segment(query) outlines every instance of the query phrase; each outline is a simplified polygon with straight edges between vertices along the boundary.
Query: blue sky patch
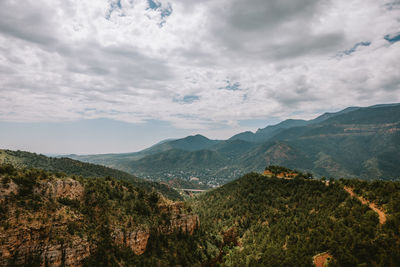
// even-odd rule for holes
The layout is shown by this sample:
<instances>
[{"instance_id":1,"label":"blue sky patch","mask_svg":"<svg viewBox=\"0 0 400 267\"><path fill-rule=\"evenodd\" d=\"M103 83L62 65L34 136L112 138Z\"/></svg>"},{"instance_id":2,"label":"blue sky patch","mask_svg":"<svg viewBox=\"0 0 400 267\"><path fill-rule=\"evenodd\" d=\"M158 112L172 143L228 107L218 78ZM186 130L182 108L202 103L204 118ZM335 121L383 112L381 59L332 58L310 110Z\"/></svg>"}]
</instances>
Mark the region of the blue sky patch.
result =
<instances>
[{"instance_id":1,"label":"blue sky patch","mask_svg":"<svg viewBox=\"0 0 400 267\"><path fill-rule=\"evenodd\" d=\"M160 28L161 27L166 23L166 20L165 19L171 15L173 11L171 4L169 3L165 6L161 5L163 4L155 0L147 0L148 4L148 8L146 9L151 9L160 13L161 21L159 24Z\"/></svg>"},{"instance_id":2,"label":"blue sky patch","mask_svg":"<svg viewBox=\"0 0 400 267\"><path fill-rule=\"evenodd\" d=\"M170 4L168 3L167 7L166 7L162 9L161 10L161 18L164 18L170 16L172 13L172 8Z\"/></svg>"},{"instance_id":3,"label":"blue sky patch","mask_svg":"<svg viewBox=\"0 0 400 267\"><path fill-rule=\"evenodd\" d=\"M184 96L182 101L185 103L192 103L199 100L200 98L198 96L194 95L186 95L188 96Z\"/></svg>"},{"instance_id":4,"label":"blue sky patch","mask_svg":"<svg viewBox=\"0 0 400 267\"><path fill-rule=\"evenodd\" d=\"M160 6L161 8L161 3L153 1L154 0L148 0L148 4L150 9L157 10Z\"/></svg>"},{"instance_id":5,"label":"blue sky patch","mask_svg":"<svg viewBox=\"0 0 400 267\"><path fill-rule=\"evenodd\" d=\"M394 43L400 41L400 32L395 34L390 34L389 36L389 34L384 36L384 39L388 41L390 43Z\"/></svg>"},{"instance_id":6,"label":"blue sky patch","mask_svg":"<svg viewBox=\"0 0 400 267\"><path fill-rule=\"evenodd\" d=\"M224 87L218 88L220 89L224 89L234 91L241 90L240 85L242 85L238 82L232 83L228 80L226 80L227 85Z\"/></svg>"},{"instance_id":7,"label":"blue sky patch","mask_svg":"<svg viewBox=\"0 0 400 267\"><path fill-rule=\"evenodd\" d=\"M345 55L349 55L353 53L357 50L358 47L363 46L368 46L372 43L368 41L364 41L366 42L360 42L355 44L351 49L345 50L339 53L340 56Z\"/></svg>"},{"instance_id":8,"label":"blue sky patch","mask_svg":"<svg viewBox=\"0 0 400 267\"><path fill-rule=\"evenodd\" d=\"M109 9L107 12L106 17L107 20L109 20L113 11L116 10L120 10L122 9L121 0L117 0L115 1L111 1Z\"/></svg>"}]
</instances>

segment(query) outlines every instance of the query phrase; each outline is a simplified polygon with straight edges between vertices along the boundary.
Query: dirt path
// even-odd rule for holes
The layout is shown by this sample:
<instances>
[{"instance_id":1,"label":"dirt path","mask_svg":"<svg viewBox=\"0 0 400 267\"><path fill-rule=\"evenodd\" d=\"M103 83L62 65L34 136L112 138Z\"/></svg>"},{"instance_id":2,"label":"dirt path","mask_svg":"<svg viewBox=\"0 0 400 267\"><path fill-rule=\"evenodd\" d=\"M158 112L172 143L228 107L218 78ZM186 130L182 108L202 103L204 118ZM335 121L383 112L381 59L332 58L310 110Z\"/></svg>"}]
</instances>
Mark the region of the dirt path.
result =
<instances>
[{"instance_id":1,"label":"dirt path","mask_svg":"<svg viewBox=\"0 0 400 267\"><path fill-rule=\"evenodd\" d=\"M318 267L324 267L325 263L326 263L327 259L332 258L332 257L329 253L325 252L314 256L313 261L315 266Z\"/></svg>"},{"instance_id":2,"label":"dirt path","mask_svg":"<svg viewBox=\"0 0 400 267\"><path fill-rule=\"evenodd\" d=\"M352 197L356 197L362 204L367 205L368 205L370 209L371 209L377 213L379 217L379 220L380 224L384 224L386 221L386 216L384 212L380 209L373 203L371 203L367 200L362 197L357 195L354 193L352 188L344 186L344 190L348 192Z\"/></svg>"}]
</instances>

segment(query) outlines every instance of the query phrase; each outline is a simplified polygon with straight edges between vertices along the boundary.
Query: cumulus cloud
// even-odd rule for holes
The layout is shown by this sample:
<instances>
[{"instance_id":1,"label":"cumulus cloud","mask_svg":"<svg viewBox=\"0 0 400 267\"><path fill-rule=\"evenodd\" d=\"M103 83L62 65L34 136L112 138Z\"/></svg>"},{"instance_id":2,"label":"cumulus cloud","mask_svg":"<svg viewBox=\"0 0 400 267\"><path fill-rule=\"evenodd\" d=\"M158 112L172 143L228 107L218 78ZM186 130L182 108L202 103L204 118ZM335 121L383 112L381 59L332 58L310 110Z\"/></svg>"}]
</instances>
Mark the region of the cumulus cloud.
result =
<instances>
[{"instance_id":1,"label":"cumulus cloud","mask_svg":"<svg viewBox=\"0 0 400 267\"><path fill-rule=\"evenodd\" d=\"M26 1L2 0L0 4L0 121L56 121L99 118L107 118L138 123L150 120L167 121L180 128L201 129L214 129L223 125L235 129L242 120L297 116L310 118L322 110L336 110L347 106L362 105L400 101L399 59L400 45L398 35L400 10L398 1L352 0L232 0L211 1L171 0L121 0L111 1L46 0Z\"/></svg>"}]
</instances>

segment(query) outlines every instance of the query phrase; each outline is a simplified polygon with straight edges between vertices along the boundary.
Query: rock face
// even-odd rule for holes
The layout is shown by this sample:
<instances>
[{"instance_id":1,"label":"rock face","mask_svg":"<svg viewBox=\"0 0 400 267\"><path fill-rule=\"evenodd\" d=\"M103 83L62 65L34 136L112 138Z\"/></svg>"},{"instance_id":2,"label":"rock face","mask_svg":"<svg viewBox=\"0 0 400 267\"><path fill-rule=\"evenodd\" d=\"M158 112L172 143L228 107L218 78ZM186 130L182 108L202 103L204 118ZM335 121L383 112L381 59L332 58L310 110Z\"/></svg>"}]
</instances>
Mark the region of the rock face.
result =
<instances>
[{"instance_id":1,"label":"rock face","mask_svg":"<svg viewBox=\"0 0 400 267\"><path fill-rule=\"evenodd\" d=\"M12 201L13 196L18 194L19 186L11 180L6 184L0 184L0 204L7 206L7 216L3 223L3 227L0 228L0 266L6 266L11 262L18 266L23 266L28 257L40 259L42 265L53 266L82 266L82 260L90 255L90 244L85 237L71 234L67 232L68 226L72 223L79 225L82 219L82 216L66 207L58 207L53 210L44 212L39 208L32 210L25 210L24 206L20 207ZM72 179L65 180L52 180L44 182L39 182L33 189L34 194L53 199L62 198L79 199L83 196L84 188L79 182Z\"/></svg>"},{"instance_id":2,"label":"rock face","mask_svg":"<svg viewBox=\"0 0 400 267\"><path fill-rule=\"evenodd\" d=\"M56 180L52 181L40 182L38 187L36 187L34 192L37 194L41 194L51 198L60 198L77 199L81 199L84 193L84 189L82 185L77 181L70 178L64 180Z\"/></svg>"},{"instance_id":3,"label":"rock face","mask_svg":"<svg viewBox=\"0 0 400 267\"><path fill-rule=\"evenodd\" d=\"M112 238L113 236L114 243L120 245L124 245L130 248L136 255L140 255L144 253L146 249L147 243L150 236L150 232L143 230L132 231L126 232L121 229L116 228L118 229L115 229Z\"/></svg>"},{"instance_id":4,"label":"rock face","mask_svg":"<svg viewBox=\"0 0 400 267\"><path fill-rule=\"evenodd\" d=\"M52 250L50 249L44 254L45 258L49 264L49 266L61 266L64 260L64 266L81 266L83 260L90 255L90 244L85 239L77 238L72 240L66 245L59 245Z\"/></svg>"},{"instance_id":5,"label":"rock face","mask_svg":"<svg viewBox=\"0 0 400 267\"><path fill-rule=\"evenodd\" d=\"M159 231L163 234L170 234L180 232L186 234L192 235L195 229L197 229L200 225L199 217L195 214L186 214L182 212L183 208L183 202L178 202L170 205L163 205L159 206L161 211L170 215L170 220L166 223L159 226Z\"/></svg>"},{"instance_id":6,"label":"rock face","mask_svg":"<svg viewBox=\"0 0 400 267\"><path fill-rule=\"evenodd\" d=\"M194 231L198 228L200 224L199 220L198 215L192 214L187 214L183 213L184 206L182 202L178 202L176 203L159 205L160 212L168 216L169 219L158 227L158 231L162 234L167 235L180 232L186 234L192 235ZM124 230L118 227L114 229L112 236L114 243L120 245L124 245L130 248L136 255L140 255L144 253L151 233L147 230L141 229L124 231Z\"/></svg>"},{"instance_id":7,"label":"rock face","mask_svg":"<svg viewBox=\"0 0 400 267\"><path fill-rule=\"evenodd\" d=\"M45 262L49 266L60 266L64 264L64 266L80 266L83 259L90 255L90 245L86 239L74 235L67 240L57 240L53 235L61 235L65 230L65 224L63 223L50 224L35 224L30 227L19 227L15 229L6 230L0 234L0 266L6 266L11 262L15 262L16 265L23 265L27 257L32 256L38 256L44 266Z\"/></svg>"},{"instance_id":8,"label":"rock face","mask_svg":"<svg viewBox=\"0 0 400 267\"><path fill-rule=\"evenodd\" d=\"M80 228L84 228L85 216L80 210L64 204L65 200L60 203L60 199L77 200L78 204L82 202L85 192L84 188L80 182L72 179L53 179L41 180L33 186L31 197L39 199L41 204L37 206L29 206L32 200L28 198L18 200L19 186L11 180L6 183L0 183L0 204L7 208L0 210L5 215L1 218L0 231L0 266L6 266L12 263L18 266L26 264L28 259L40 259L42 266L62 266L67 267L82 266L84 259L90 256L92 252L96 250L96 243L92 241L84 231L80 231ZM157 216L161 215L164 219L157 229L159 234L169 235L178 232L191 235L199 225L199 219L197 215L187 213L182 202L170 203L165 200L159 205ZM137 255L143 254L146 250L147 245L151 232L144 226L124 227L126 223L122 221L110 226L112 239L115 244L128 247Z\"/></svg>"}]
</instances>

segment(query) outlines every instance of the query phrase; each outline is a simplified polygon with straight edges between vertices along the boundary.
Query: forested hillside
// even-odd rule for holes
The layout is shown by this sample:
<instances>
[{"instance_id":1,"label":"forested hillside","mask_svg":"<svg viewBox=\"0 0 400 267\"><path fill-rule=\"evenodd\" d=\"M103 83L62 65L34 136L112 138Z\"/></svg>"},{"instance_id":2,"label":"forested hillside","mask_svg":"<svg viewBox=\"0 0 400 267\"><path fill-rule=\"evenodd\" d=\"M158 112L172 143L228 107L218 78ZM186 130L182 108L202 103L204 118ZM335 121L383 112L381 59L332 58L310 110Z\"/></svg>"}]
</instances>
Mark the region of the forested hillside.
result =
<instances>
[{"instance_id":1,"label":"forested hillside","mask_svg":"<svg viewBox=\"0 0 400 267\"><path fill-rule=\"evenodd\" d=\"M190 266L313 266L313 261L329 259L329 266L397 266L400 261L400 182L383 181L339 180L311 179L312 175L277 166L269 166L264 175L251 173L221 187L199 195L186 202L172 202L155 191L149 192L128 182L111 178L87 178L34 169L17 169L10 165L0 165L0 266ZM377 210L384 214L384 220L380 220Z\"/></svg>"},{"instance_id":2,"label":"forested hillside","mask_svg":"<svg viewBox=\"0 0 400 267\"><path fill-rule=\"evenodd\" d=\"M199 225L198 215L194 214L181 202L171 202L156 192L147 192L129 182L109 178L103 179L95 178L71 177L56 173L33 169L16 169L10 165L0 165L0 266L133 266L200 265L202 254L195 250L200 244L197 230Z\"/></svg>"},{"instance_id":3,"label":"forested hillside","mask_svg":"<svg viewBox=\"0 0 400 267\"><path fill-rule=\"evenodd\" d=\"M86 177L111 177L131 182L131 183L148 191L157 190L167 197L173 199L182 199L178 192L167 186L154 182L143 180L125 172L100 165L91 164L82 162L68 158L54 158L29 152L5 150L0 150L0 164L10 164L18 168L34 168L64 173L68 175L76 175Z\"/></svg>"},{"instance_id":4,"label":"forested hillside","mask_svg":"<svg viewBox=\"0 0 400 267\"><path fill-rule=\"evenodd\" d=\"M313 256L326 252L332 256L329 266L397 266L400 261L400 213L398 207L400 182L369 182L353 180L329 181L302 179L281 179L263 176L252 172L237 180L205 194L190 202L200 217L202 230L207 232L209 242L219 248L219 254L212 262L219 262L228 266L313 266ZM373 201L386 212L388 218L385 224L380 224L376 213L367 206L348 194L343 188L345 185L354 187L355 191Z\"/></svg>"}]
</instances>

